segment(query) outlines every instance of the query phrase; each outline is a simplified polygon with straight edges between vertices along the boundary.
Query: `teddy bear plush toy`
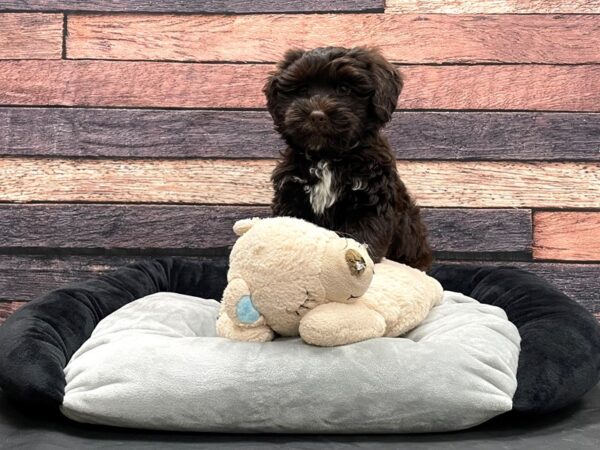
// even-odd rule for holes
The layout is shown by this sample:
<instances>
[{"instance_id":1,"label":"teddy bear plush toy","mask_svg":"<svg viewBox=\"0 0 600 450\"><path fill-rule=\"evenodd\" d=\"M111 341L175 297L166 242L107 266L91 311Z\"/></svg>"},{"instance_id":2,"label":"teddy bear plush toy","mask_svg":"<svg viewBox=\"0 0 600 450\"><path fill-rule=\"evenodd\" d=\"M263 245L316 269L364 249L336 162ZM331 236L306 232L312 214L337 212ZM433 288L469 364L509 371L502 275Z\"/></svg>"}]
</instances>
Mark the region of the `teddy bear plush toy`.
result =
<instances>
[{"instance_id":1,"label":"teddy bear plush toy","mask_svg":"<svg viewBox=\"0 0 600 450\"><path fill-rule=\"evenodd\" d=\"M300 219L285 217L239 220L234 226L234 231L239 237L231 252L227 286L224 292L216 330L220 336L243 341L265 342L273 339L276 334L283 336L299 336L307 343L320 346L336 346L378 337L395 337L404 334L419 324L442 298L442 287L437 281L418 270L386 259L375 265L368 254L366 246Z\"/></svg>"}]
</instances>

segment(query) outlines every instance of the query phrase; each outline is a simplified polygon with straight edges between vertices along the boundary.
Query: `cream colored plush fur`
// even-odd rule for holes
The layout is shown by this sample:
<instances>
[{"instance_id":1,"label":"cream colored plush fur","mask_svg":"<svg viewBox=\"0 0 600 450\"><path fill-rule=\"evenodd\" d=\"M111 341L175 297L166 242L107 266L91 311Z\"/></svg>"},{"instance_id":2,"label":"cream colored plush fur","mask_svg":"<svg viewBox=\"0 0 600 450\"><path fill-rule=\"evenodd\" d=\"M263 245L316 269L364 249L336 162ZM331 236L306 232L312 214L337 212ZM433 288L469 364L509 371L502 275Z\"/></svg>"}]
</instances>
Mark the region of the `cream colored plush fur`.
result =
<instances>
[{"instance_id":1,"label":"cream colored plush fur","mask_svg":"<svg viewBox=\"0 0 600 450\"><path fill-rule=\"evenodd\" d=\"M218 335L236 340L262 342L272 340L276 333L283 336L300 336L308 343L321 346L336 346L384 336L398 336L407 332L419 324L442 298L442 287L437 281L418 270L386 259L374 266L364 245L300 219L284 217L264 219L249 219L237 222L233 230L240 236L231 252L227 286L224 292L217 328ZM239 309L241 300L249 301L258 318L250 323Z\"/></svg>"}]
</instances>

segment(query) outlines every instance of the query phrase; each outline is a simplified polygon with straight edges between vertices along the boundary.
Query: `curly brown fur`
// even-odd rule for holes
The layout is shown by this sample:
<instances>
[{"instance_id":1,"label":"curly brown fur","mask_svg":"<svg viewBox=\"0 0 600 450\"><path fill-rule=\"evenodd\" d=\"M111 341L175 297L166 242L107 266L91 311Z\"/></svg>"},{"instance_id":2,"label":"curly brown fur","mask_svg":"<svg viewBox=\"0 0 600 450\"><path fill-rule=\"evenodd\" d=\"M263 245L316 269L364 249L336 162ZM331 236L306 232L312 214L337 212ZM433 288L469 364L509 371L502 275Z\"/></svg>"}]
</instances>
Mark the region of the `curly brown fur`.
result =
<instances>
[{"instance_id":1,"label":"curly brown fur","mask_svg":"<svg viewBox=\"0 0 600 450\"><path fill-rule=\"evenodd\" d=\"M402 80L398 72L377 50L359 47L350 49L326 46L309 51L289 50L264 87L268 108L277 129L289 146L271 175L275 191L272 206L274 215L299 217L366 243L375 262L385 257L425 270L432 263L432 255L418 208L398 175L394 156L386 139L379 131L390 120L402 88Z\"/></svg>"}]
</instances>

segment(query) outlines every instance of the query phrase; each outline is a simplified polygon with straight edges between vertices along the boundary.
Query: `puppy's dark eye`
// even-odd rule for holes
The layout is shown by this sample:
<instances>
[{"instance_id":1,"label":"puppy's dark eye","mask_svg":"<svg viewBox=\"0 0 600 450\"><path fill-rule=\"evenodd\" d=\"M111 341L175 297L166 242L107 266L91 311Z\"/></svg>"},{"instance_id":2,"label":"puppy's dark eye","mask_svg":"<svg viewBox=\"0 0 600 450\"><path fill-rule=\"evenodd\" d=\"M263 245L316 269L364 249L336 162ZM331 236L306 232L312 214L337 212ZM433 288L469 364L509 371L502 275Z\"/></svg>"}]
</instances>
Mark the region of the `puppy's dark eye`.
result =
<instances>
[{"instance_id":1,"label":"puppy's dark eye","mask_svg":"<svg viewBox=\"0 0 600 450\"><path fill-rule=\"evenodd\" d=\"M343 85L338 85L336 88L336 92L341 95L347 95L351 93L351 89L346 85L345 85L341 84Z\"/></svg>"},{"instance_id":2,"label":"puppy's dark eye","mask_svg":"<svg viewBox=\"0 0 600 450\"><path fill-rule=\"evenodd\" d=\"M303 96L308 94L308 87L306 86L300 86L295 90L296 94L300 95L304 95Z\"/></svg>"}]
</instances>

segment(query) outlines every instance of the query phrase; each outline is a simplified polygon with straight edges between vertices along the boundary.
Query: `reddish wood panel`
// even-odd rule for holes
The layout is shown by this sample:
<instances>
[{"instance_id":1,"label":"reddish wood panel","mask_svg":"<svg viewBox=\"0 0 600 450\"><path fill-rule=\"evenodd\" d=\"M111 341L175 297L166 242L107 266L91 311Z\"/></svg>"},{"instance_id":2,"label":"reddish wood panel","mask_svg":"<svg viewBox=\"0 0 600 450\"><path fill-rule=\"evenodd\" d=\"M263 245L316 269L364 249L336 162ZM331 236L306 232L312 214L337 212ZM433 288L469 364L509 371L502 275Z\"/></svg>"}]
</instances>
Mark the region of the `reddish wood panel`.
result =
<instances>
[{"instance_id":1,"label":"reddish wood panel","mask_svg":"<svg viewBox=\"0 0 600 450\"><path fill-rule=\"evenodd\" d=\"M189 13L244 13L257 12L344 11L383 11L384 5L384 0L330 0L326 2L319 0L182 0L43 0L5 0L0 3L0 10L26 10L43 11L52 10L116 12L166 12Z\"/></svg>"},{"instance_id":2,"label":"reddish wood panel","mask_svg":"<svg viewBox=\"0 0 600 450\"><path fill-rule=\"evenodd\" d=\"M266 104L261 90L268 73L273 69L270 65L196 64L148 62L83 61L0 61L0 77L3 81L3 88L0 92L0 104L11 105L117 106L182 107L262 108ZM403 109L463 109L600 111L600 65L559 66L531 65L479 66L405 66L401 68L405 76L406 87L398 105Z\"/></svg>"},{"instance_id":3,"label":"reddish wood panel","mask_svg":"<svg viewBox=\"0 0 600 450\"><path fill-rule=\"evenodd\" d=\"M412 15L352 14L315 15L182 16L178 15L75 15L70 17L68 24L67 57L73 58L135 60L222 61L271 62L279 60L290 47L311 48L326 46L378 46L389 60L406 63L453 63L476 62L541 63L585 63L600 62L600 15L568 15L564 16L534 15L449 16L445 15L418 16Z\"/></svg>"},{"instance_id":4,"label":"reddish wood panel","mask_svg":"<svg viewBox=\"0 0 600 450\"><path fill-rule=\"evenodd\" d=\"M400 98L399 107L405 109L454 109L533 110L600 111L600 66L557 66L529 65L483 66L452 66L424 67L414 66L404 68L405 82L407 87L404 95Z\"/></svg>"},{"instance_id":5,"label":"reddish wood panel","mask_svg":"<svg viewBox=\"0 0 600 450\"><path fill-rule=\"evenodd\" d=\"M251 217L267 217L271 215L269 207L168 205L82 205L64 204L54 205L42 204L38 205L0 205L0 247L14 251L38 251L45 248L60 249L160 250L180 254L198 254L208 250L213 252L224 251L234 243L236 238L231 228L236 220ZM530 254L531 248L531 214L530 210L474 209L423 209L423 218L427 225L434 250L447 253L458 252L483 253L505 252Z\"/></svg>"},{"instance_id":6,"label":"reddish wood panel","mask_svg":"<svg viewBox=\"0 0 600 450\"><path fill-rule=\"evenodd\" d=\"M26 304L26 302L13 301L3 302L0 302L0 324L3 322L18 309Z\"/></svg>"},{"instance_id":7,"label":"reddish wood panel","mask_svg":"<svg viewBox=\"0 0 600 450\"><path fill-rule=\"evenodd\" d=\"M402 162L397 165L401 176L422 205L434 207L448 206L455 207L553 207L557 206L579 208L600 208L600 163L539 163L495 162Z\"/></svg>"},{"instance_id":8,"label":"reddish wood panel","mask_svg":"<svg viewBox=\"0 0 600 450\"><path fill-rule=\"evenodd\" d=\"M248 108L263 107L265 102L261 90L270 67L263 65L220 65L90 61L32 61L0 62L0 77L3 81L3 88L0 92L0 104L29 105L130 106Z\"/></svg>"},{"instance_id":9,"label":"reddish wood panel","mask_svg":"<svg viewBox=\"0 0 600 450\"><path fill-rule=\"evenodd\" d=\"M63 26L63 14L50 14L28 13L16 14L6 13L0 15L0 59L60 59L62 54Z\"/></svg>"},{"instance_id":10,"label":"reddish wood panel","mask_svg":"<svg viewBox=\"0 0 600 450\"><path fill-rule=\"evenodd\" d=\"M2 182L0 201L13 202L78 202L204 203L209 204L269 204L273 191L269 179L275 161L269 160L81 160L31 158L1 158L0 163L0 178ZM435 207L546 207L600 208L600 163L538 163L498 162L399 162L397 166L401 176L422 206Z\"/></svg>"},{"instance_id":11,"label":"reddish wood panel","mask_svg":"<svg viewBox=\"0 0 600 450\"><path fill-rule=\"evenodd\" d=\"M600 261L600 212L537 212L534 216L534 259L543 259L576 260L583 261Z\"/></svg>"},{"instance_id":12,"label":"reddish wood panel","mask_svg":"<svg viewBox=\"0 0 600 450\"><path fill-rule=\"evenodd\" d=\"M5 158L0 160L0 178L2 182L0 200L11 201L61 201L171 203L246 204L269 204L271 196L270 173L274 165L272 161L183 160L72 160L33 158L19 159Z\"/></svg>"},{"instance_id":13,"label":"reddish wood panel","mask_svg":"<svg viewBox=\"0 0 600 450\"><path fill-rule=\"evenodd\" d=\"M483 1L465 0L386 0L386 12L411 13L476 14L508 14L512 13L525 14L544 14L565 13L569 14L584 13L600 13L600 0L505 0L487 0Z\"/></svg>"},{"instance_id":14,"label":"reddish wood panel","mask_svg":"<svg viewBox=\"0 0 600 450\"><path fill-rule=\"evenodd\" d=\"M273 121L266 111L164 110L149 110L78 108L9 108L0 108L0 156L79 156L193 158L276 158L285 145L273 128ZM396 156L405 160L549 160L600 161L600 114L586 113L398 112L385 130Z\"/></svg>"}]
</instances>

